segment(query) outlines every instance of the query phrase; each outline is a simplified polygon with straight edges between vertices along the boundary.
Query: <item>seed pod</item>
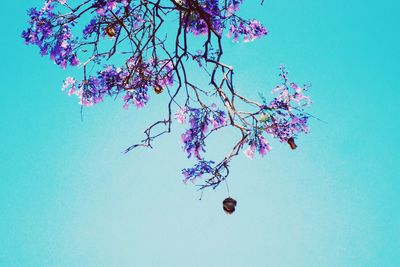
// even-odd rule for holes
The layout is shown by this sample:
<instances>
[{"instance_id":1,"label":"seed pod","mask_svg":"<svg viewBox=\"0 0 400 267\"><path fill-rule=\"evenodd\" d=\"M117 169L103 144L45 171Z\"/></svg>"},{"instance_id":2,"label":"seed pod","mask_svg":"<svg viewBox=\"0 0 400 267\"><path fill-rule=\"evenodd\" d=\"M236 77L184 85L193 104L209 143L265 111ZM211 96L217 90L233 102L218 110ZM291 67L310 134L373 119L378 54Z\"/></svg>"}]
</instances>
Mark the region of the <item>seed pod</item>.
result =
<instances>
[{"instance_id":1,"label":"seed pod","mask_svg":"<svg viewBox=\"0 0 400 267\"><path fill-rule=\"evenodd\" d=\"M153 88L155 93L158 94L162 93L164 89L160 86L158 85L157 85Z\"/></svg>"},{"instance_id":2,"label":"seed pod","mask_svg":"<svg viewBox=\"0 0 400 267\"><path fill-rule=\"evenodd\" d=\"M288 139L287 143L289 144L291 149L294 150L297 148L297 145L296 145L294 140L292 136L291 138Z\"/></svg>"},{"instance_id":3,"label":"seed pod","mask_svg":"<svg viewBox=\"0 0 400 267\"><path fill-rule=\"evenodd\" d=\"M111 24L109 25L105 28L105 33L111 38L115 36L116 32L114 26L114 25Z\"/></svg>"},{"instance_id":4,"label":"seed pod","mask_svg":"<svg viewBox=\"0 0 400 267\"><path fill-rule=\"evenodd\" d=\"M223 210L228 214L232 214L235 210L236 204L237 206L237 201L234 199L230 197L226 198L223 202Z\"/></svg>"},{"instance_id":5,"label":"seed pod","mask_svg":"<svg viewBox=\"0 0 400 267\"><path fill-rule=\"evenodd\" d=\"M262 124L263 123L267 121L270 119L270 115L267 113L262 113L259 118L259 120Z\"/></svg>"}]
</instances>

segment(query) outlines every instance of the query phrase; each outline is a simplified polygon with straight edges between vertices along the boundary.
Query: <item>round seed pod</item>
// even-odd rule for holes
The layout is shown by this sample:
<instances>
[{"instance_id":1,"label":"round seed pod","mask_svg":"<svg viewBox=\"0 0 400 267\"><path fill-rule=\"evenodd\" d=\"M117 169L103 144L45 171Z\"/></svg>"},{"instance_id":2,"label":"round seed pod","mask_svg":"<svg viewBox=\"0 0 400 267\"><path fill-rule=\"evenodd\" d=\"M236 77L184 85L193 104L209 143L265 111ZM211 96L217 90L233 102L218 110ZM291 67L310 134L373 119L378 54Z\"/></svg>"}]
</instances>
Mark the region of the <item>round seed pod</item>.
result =
<instances>
[{"instance_id":1,"label":"round seed pod","mask_svg":"<svg viewBox=\"0 0 400 267\"><path fill-rule=\"evenodd\" d=\"M107 35L108 36L111 38L115 36L116 32L114 27L115 26L111 24L109 25L105 28L105 32Z\"/></svg>"},{"instance_id":2,"label":"round seed pod","mask_svg":"<svg viewBox=\"0 0 400 267\"><path fill-rule=\"evenodd\" d=\"M270 119L270 115L267 113L262 113L259 118L259 120L262 124L263 123L267 121Z\"/></svg>"},{"instance_id":3,"label":"round seed pod","mask_svg":"<svg viewBox=\"0 0 400 267\"><path fill-rule=\"evenodd\" d=\"M236 204L237 206L237 201L234 199L230 197L226 198L223 202L223 210L228 214L232 214L235 210Z\"/></svg>"},{"instance_id":4,"label":"round seed pod","mask_svg":"<svg viewBox=\"0 0 400 267\"><path fill-rule=\"evenodd\" d=\"M287 143L289 144L291 149L294 150L297 148L297 145L296 145L294 140L292 136L291 138L288 139Z\"/></svg>"},{"instance_id":5,"label":"round seed pod","mask_svg":"<svg viewBox=\"0 0 400 267\"><path fill-rule=\"evenodd\" d=\"M153 88L155 93L157 94L161 94L163 91L164 89L160 86L158 85Z\"/></svg>"}]
</instances>

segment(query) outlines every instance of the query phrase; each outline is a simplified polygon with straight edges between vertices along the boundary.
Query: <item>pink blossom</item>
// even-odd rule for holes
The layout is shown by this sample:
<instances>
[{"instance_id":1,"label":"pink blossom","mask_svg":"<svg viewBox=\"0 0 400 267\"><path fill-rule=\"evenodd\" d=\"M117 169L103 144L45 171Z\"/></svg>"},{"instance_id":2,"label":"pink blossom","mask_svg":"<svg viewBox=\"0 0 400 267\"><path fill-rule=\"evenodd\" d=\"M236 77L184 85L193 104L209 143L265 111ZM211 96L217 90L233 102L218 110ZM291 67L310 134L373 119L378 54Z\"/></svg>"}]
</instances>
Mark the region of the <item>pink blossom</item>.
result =
<instances>
[{"instance_id":1,"label":"pink blossom","mask_svg":"<svg viewBox=\"0 0 400 267\"><path fill-rule=\"evenodd\" d=\"M75 83L75 79L72 77L67 77L65 80L63 85L62 86L62 91L63 91L67 88Z\"/></svg>"},{"instance_id":2,"label":"pink blossom","mask_svg":"<svg viewBox=\"0 0 400 267\"><path fill-rule=\"evenodd\" d=\"M142 101L137 101L134 97L133 101L137 108L139 109L144 107L145 105L146 104Z\"/></svg>"},{"instance_id":3,"label":"pink blossom","mask_svg":"<svg viewBox=\"0 0 400 267\"><path fill-rule=\"evenodd\" d=\"M65 40L63 40L61 44L62 49L63 48L67 48L68 46L68 42Z\"/></svg>"},{"instance_id":4,"label":"pink blossom","mask_svg":"<svg viewBox=\"0 0 400 267\"><path fill-rule=\"evenodd\" d=\"M175 118L174 116L175 120L176 120L181 124L185 124L186 120L187 109L185 105L184 107L180 109L175 113Z\"/></svg>"},{"instance_id":5,"label":"pink blossom","mask_svg":"<svg viewBox=\"0 0 400 267\"><path fill-rule=\"evenodd\" d=\"M76 92L76 88L74 86L67 92L68 96L70 96Z\"/></svg>"},{"instance_id":6,"label":"pink blossom","mask_svg":"<svg viewBox=\"0 0 400 267\"><path fill-rule=\"evenodd\" d=\"M93 102L89 100L84 97L82 97L80 102L78 103L85 107L92 106L93 106Z\"/></svg>"},{"instance_id":7,"label":"pink blossom","mask_svg":"<svg viewBox=\"0 0 400 267\"><path fill-rule=\"evenodd\" d=\"M249 146L244 152L244 153L246 156L247 157L251 159L255 158L254 157L254 155L256 147L253 145L251 146Z\"/></svg>"},{"instance_id":8,"label":"pink blossom","mask_svg":"<svg viewBox=\"0 0 400 267\"><path fill-rule=\"evenodd\" d=\"M232 4L228 6L227 11L227 16L230 16L237 11L238 11L239 7L239 5L237 4Z\"/></svg>"},{"instance_id":9,"label":"pink blossom","mask_svg":"<svg viewBox=\"0 0 400 267\"><path fill-rule=\"evenodd\" d=\"M98 8L96 11L97 14L103 16L105 15L106 11L104 8Z\"/></svg>"}]
</instances>

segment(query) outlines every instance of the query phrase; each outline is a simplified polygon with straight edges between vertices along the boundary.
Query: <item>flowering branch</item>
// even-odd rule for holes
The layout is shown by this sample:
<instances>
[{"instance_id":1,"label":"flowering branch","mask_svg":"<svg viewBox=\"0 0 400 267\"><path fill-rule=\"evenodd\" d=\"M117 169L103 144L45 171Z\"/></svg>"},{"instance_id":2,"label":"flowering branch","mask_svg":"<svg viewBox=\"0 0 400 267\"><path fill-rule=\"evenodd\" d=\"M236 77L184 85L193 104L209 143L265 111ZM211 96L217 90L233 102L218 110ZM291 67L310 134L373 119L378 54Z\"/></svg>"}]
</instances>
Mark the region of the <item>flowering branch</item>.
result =
<instances>
[{"instance_id":1,"label":"flowering branch","mask_svg":"<svg viewBox=\"0 0 400 267\"><path fill-rule=\"evenodd\" d=\"M248 42L267 35L265 27L258 20L246 20L237 15L242 0L139 0L75 0L47 0L41 9L28 9L29 27L21 34L27 44L38 45L41 55L48 55L59 67L77 66L83 69L82 79L66 78L62 87L68 94L77 96L82 107L92 106L103 101L104 97L121 97L125 110L133 105L141 109L148 104L151 94L157 95L164 94L169 99L167 107L167 116L153 123L144 131L146 137L142 141L127 148L125 153L137 147L152 147L152 142L158 137L171 131L173 120L188 126L182 137L183 149L189 158L193 157L197 162L193 167L183 169L184 181L194 181L198 178L205 176L204 182L200 185L200 189L215 188L229 176L229 163L243 149L246 156L252 159L256 152L263 156L270 151L271 147L265 136L269 136L289 145L292 150L296 148L295 140L299 133L308 131L307 123L310 116L303 109L312 102L304 93L309 87L289 81L287 72L283 66L280 70L281 83L273 89L275 96L271 102L261 95L259 101L251 100L239 94L233 84L233 68L221 61L223 54L222 40L224 33L235 42L241 41ZM240 134L240 138L222 160L217 164L204 158L206 140L211 134L228 126L236 129ZM209 84L211 88L202 88L191 81L187 72L188 62L194 62L209 75ZM167 26L176 28L172 38L164 31ZM199 47L193 40L193 35L203 42ZM173 17L177 18L177 22L170 22ZM215 97L218 103L212 103ZM115 65L111 62L124 63Z\"/></svg>"}]
</instances>

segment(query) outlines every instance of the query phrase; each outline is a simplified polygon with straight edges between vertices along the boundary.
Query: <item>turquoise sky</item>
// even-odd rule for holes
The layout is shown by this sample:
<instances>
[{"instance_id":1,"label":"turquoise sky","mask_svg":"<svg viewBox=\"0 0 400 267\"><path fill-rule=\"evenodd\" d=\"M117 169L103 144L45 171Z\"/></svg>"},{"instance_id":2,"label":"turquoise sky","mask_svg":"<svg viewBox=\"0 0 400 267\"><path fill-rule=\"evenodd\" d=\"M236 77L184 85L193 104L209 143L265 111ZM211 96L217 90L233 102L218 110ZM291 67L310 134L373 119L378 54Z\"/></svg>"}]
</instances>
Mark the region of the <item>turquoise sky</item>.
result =
<instances>
[{"instance_id":1,"label":"turquoise sky","mask_svg":"<svg viewBox=\"0 0 400 267\"><path fill-rule=\"evenodd\" d=\"M247 159L242 155L233 162L229 183L232 196L238 200L237 212L231 216L223 214L221 202L226 196L225 188L206 192L201 202L195 187L181 183L180 170L192 164L181 151L179 137L184 128L177 126L172 134L160 138L153 150L136 150L124 156L121 151L142 137L142 130L150 119L161 115L160 99L154 98L147 109L125 111L120 101L110 101L84 111L84 122L80 117L80 109L75 98L67 97L59 88L68 71L62 71L47 58L41 58L36 47L25 47L19 33L26 27L26 8L42 5L42 0L3 1L1 21L1 74L0 189L0 266L58 266L62 267L89 266L191 266L195 267L238 266L363 266L400 267L400 225L399 96L400 24L398 13L400 2L393 0L315 1L267 0L262 8L249 0L242 7L243 13L261 20L270 31L268 37L250 44L233 44L227 39L225 61L236 67L236 88L245 95L256 97L259 91L267 94L277 81L278 67L283 62L290 71L294 81L314 83L310 93L315 103L310 111L329 123L311 122L311 133L298 140L299 149L293 152L286 146L273 142L273 151L264 158ZM217 145L234 139L220 132L207 146L211 156L224 153Z\"/></svg>"}]
</instances>

